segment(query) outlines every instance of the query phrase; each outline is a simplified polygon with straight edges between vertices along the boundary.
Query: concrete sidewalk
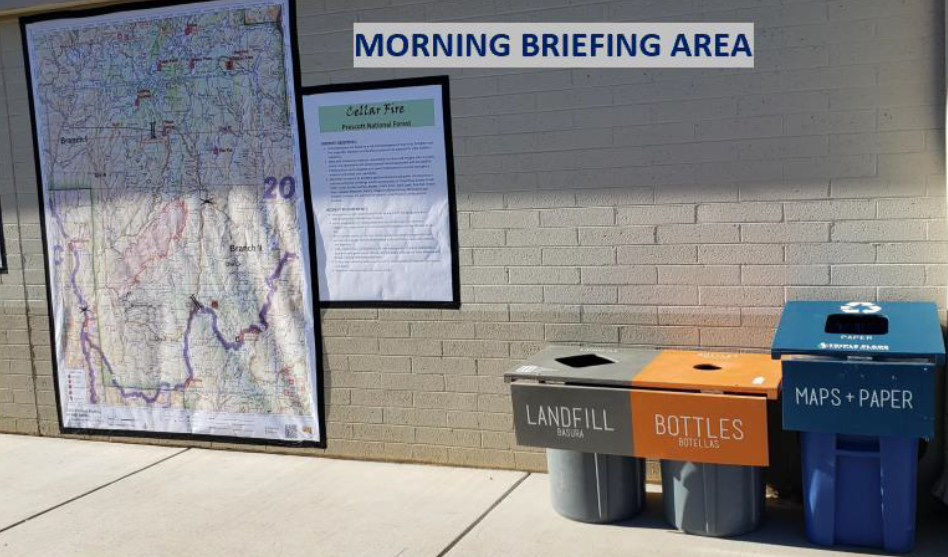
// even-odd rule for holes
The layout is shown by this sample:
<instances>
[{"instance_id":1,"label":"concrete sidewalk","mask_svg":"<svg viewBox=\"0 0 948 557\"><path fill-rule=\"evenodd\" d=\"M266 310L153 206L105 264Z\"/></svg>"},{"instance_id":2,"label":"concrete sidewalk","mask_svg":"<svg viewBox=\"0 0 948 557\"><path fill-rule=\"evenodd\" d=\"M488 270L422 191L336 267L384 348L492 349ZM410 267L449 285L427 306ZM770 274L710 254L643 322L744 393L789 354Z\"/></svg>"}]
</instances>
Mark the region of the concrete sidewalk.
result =
<instances>
[{"instance_id":1,"label":"concrete sidewalk","mask_svg":"<svg viewBox=\"0 0 948 557\"><path fill-rule=\"evenodd\" d=\"M348 461L253 453L229 452L0 435L0 555L14 557L87 556L91 557L338 556L354 557L439 556L564 557L745 555L822 557L865 554L859 550L829 551L811 547L803 537L802 510L788 506L771 506L764 529L739 539L710 539L684 535L668 528L660 518L660 493L650 494L648 511L628 524L605 526L581 524L559 517L550 508L546 475L515 472ZM948 515L922 519L915 555L932 557L948 555Z\"/></svg>"}]
</instances>

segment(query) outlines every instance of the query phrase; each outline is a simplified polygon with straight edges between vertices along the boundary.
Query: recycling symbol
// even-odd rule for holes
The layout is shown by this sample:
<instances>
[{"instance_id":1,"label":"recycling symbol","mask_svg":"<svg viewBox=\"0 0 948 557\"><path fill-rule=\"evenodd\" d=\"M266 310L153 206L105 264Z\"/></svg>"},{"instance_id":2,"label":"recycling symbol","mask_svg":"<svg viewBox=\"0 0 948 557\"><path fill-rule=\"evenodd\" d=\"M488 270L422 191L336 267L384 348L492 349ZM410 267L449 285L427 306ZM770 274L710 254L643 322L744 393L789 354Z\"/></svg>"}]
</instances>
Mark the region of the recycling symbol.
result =
<instances>
[{"instance_id":1,"label":"recycling symbol","mask_svg":"<svg viewBox=\"0 0 948 557\"><path fill-rule=\"evenodd\" d=\"M873 314L881 311L881 307L875 303L869 302L850 302L840 307L840 309L845 313L854 314Z\"/></svg>"}]
</instances>

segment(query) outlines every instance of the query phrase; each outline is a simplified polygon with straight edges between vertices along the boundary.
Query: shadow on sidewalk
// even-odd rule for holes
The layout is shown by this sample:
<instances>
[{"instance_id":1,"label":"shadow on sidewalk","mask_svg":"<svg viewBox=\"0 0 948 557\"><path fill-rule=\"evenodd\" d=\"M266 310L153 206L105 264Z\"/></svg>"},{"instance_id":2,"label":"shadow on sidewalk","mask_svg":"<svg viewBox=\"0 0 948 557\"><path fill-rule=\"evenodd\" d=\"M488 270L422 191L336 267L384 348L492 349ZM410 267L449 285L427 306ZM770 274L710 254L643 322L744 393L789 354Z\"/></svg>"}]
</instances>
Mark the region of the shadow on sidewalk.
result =
<instances>
[{"instance_id":1,"label":"shadow on sidewalk","mask_svg":"<svg viewBox=\"0 0 948 557\"><path fill-rule=\"evenodd\" d=\"M729 539L738 542L750 542L817 550L832 550L836 549L870 555L891 555L879 549L853 546L841 546L823 547L811 543L806 539L803 508L798 504L778 500L768 499L762 527L751 533ZM918 557L945 557L948 553L948 511L942 511L918 518L915 549L906 555ZM689 536L689 534L675 532L663 518L661 493L649 492L646 496L646 507L640 515L632 519L610 525L602 525L606 528L647 528L667 531L671 534Z\"/></svg>"}]
</instances>

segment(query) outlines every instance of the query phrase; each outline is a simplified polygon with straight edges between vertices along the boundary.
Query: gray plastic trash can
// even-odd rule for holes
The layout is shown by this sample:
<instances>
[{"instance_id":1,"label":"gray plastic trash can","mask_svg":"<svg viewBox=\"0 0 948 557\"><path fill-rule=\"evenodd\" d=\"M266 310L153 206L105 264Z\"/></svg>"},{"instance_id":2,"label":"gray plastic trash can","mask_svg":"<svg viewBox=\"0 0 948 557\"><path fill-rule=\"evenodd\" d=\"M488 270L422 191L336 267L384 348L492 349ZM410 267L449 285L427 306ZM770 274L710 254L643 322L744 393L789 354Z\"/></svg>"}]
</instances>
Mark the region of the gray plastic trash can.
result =
<instances>
[{"instance_id":1,"label":"gray plastic trash can","mask_svg":"<svg viewBox=\"0 0 948 557\"><path fill-rule=\"evenodd\" d=\"M592 523L604 523L620 521L631 518L640 512L644 506L645 482L645 460L640 458L556 449L547 449L547 457L552 504L558 513L570 519Z\"/></svg>"},{"instance_id":2,"label":"gray plastic trash can","mask_svg":"<svg viewBox=\"0 0 948 557\"><path fill-rule=\"evenodd\" d=\"M511 384L515 434L520 445L546 448L552 504L558 513L571 519L593 523L615 522L631 518L643 509L645 489L645 460L633 455L633 442L630 393L629 389L635 376L658 355L658 351L607 347L551 346L523 362L504 376Z\"/></svg>"},{"instance_id":3,"label":"gray plastic trash can","mask_svg":"<svg viewBox=\"0 0 948 557\"><path fill-rule=\"evenodd\" d=\"M666 521L686 533L710 536L736 536L750 532L758 528L762 519L765 500L764 468L755 466L728 465L662 460L661 466L664 514Z\"/></svg>"}]
</instances>

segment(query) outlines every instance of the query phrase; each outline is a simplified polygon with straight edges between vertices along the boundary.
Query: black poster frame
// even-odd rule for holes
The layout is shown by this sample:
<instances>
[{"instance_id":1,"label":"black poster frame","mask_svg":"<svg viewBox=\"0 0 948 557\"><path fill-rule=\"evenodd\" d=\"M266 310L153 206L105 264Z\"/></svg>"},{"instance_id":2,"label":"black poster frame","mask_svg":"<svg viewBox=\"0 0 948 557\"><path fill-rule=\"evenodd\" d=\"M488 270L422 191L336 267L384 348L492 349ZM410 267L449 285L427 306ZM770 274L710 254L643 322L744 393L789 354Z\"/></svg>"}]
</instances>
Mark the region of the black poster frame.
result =
<instances>
[{"instance_id":1,"label":"black poster frame","mask_svg":"<svg viewBox=\"0 0 948 557\"><path fill-rule=\"evenodd\" d=\"M311 205L308 201L307 161L303 130L300 59L299 55L296 0L284 0L288 5L287 28L290 35L290 53L294 86L294 100L296 115L305 213L308 229L307 239L309 243L310 277L313 294L310 298L313 316L316 384L311 387L317 391L318 441L296 441L197 433L186 433L66 427L64 422L55 335L55 319L52 310L51 272L46 255L48 251L45 202L43 191L43 175L39 149L31 64L26 29L28 25L44 21L101 16L116 13L206 3L216 0L150 0L128 4L109 5L98 7L60 10L29 15L18 19L25 67L39 207L41 236L44 255L45 287L47 300L54 387L58 423L61 433L100 437L161 439L200 442L220 442L236 444L293 447L327 448L324 376L323 362L324 356L318 300L318 283L314 281L317 269L313 244L315 220Z\"/></svg>"},{"instance_id":2,"label":"black poster frame","mask_svg":"<svg viewBox=\"0 0 948 557\"><path fill-rule=\"evenodd\" d=\"M3 228L2 199L0 199L0 275L8 273L9 270L6 252L6 242Z\"/></svg>"},{"instance_id":3,"label":"black poster frame","mask_svg":"<svg viewBox=\"0 0 948 557\"><path fill-rule=\"evenodd\" d=\"M321 85L300 88L300 97L330 93L402 88L424 86L441 86L442 116L446 170L446 184L448 200L450 248L451 254L452 299L440 301L384 300L319 300L319 307L324 308L436 309L459 309L461 304L456 189L449 79L447 75L418 77ZM301 127L302 143L306 143L305 127ZM313 235L317 234L317 225L314 220ZM300 120L305 121L305 114L301 112ZM308 184L307 190L312 196L312 190ZM314 275L318 286L318 275ZM308 168L303 172L308 174Z\"/></svg>"}]
</instances>

